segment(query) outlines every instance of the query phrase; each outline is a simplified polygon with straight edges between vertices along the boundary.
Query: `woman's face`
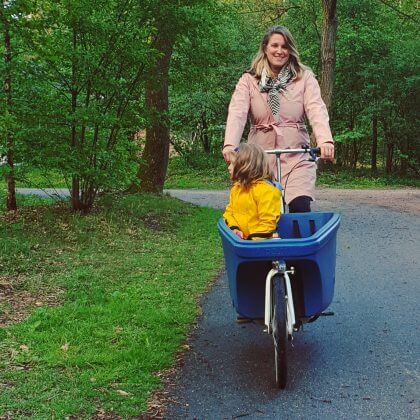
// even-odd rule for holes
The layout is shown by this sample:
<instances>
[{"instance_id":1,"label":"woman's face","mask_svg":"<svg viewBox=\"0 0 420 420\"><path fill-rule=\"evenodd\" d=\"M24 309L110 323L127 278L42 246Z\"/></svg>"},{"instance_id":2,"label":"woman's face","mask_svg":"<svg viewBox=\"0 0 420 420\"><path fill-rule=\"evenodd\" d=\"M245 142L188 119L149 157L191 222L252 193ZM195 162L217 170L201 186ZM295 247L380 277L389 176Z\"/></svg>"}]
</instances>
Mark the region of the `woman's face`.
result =
<instances>
[{"instance_id":1,"label":"woman's face","mask_svg":"<svg viewBox=\"0 0 420 420\"><path fill-rule=\"evenodd\" d=\"M285 40L283 35L275 33L271 36L265 49L265 53L267 57L269 63L272 70L276 73L288 62L289 56L289 50L287 49Z\"/></svg>"}]
</instances>

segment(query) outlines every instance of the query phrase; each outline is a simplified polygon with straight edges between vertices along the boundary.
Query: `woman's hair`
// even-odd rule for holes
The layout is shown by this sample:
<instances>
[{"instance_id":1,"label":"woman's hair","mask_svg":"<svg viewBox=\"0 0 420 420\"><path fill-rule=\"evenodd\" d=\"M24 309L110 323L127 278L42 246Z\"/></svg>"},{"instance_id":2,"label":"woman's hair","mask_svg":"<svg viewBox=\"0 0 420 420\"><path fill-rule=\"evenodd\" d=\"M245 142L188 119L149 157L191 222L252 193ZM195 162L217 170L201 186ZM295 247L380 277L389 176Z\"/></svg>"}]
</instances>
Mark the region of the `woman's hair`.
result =
<instances>
[{"instance_id":1,"label":"woman's hair","mask_svg":"<svg viewBox=\"0 0 420 420\"><path fill-rule=\"evenodd\" d=\"M265 51L270 39L273 34L279 34L283 36L285 41L285 45L289 52L289 62L293 76L292 80L299 79L302 75L303 71L309 68L301 63L299 54L296 47L295 42L288 28L281 26L274 26L267 30L262 40L258 51L252 62L249 72L259 78L260 78L264 67L270 76L272 73Z\"/></svg>"},{"instance_id":2,"label":"woman's hair","mask_svg":"<svg viewBox=\"0 0 420 420\"><path fill-rule=\"evenodd\" d=\"M231 157L231 161L233 165L232 180L239 183L244 188L248 188L252 182L261 179L273 180L273 175L267 155L261 146L254 144L245 143L240 145L237 152L232 152Z\"/></svg>"}]
</instances>

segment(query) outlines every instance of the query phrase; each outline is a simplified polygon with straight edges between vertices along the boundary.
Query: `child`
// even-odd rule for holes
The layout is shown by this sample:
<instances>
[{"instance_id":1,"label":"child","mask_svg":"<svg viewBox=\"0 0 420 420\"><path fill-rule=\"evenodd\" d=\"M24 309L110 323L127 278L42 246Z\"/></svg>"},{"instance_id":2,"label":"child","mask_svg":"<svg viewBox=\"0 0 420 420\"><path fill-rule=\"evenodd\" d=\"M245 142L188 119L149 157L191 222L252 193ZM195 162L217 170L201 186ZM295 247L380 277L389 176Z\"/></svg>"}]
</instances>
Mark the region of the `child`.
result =
<instances>
[{"instance_id":1,"label":"child","mask_svg":"<svg viewBox=\"0 0 420 420\"><path fill-rule=\"evenodd\" d=\"M267 155L260 146L253 144L241 144L236 152L231 152L229 170L232 180L234 184L230 192L230 199L223 216L226 223L235 234L243 239L263 239L278 238L276 227L280 216L281 200L280 190L274 185L272 173Z\"/></svg>"}]
</instances>

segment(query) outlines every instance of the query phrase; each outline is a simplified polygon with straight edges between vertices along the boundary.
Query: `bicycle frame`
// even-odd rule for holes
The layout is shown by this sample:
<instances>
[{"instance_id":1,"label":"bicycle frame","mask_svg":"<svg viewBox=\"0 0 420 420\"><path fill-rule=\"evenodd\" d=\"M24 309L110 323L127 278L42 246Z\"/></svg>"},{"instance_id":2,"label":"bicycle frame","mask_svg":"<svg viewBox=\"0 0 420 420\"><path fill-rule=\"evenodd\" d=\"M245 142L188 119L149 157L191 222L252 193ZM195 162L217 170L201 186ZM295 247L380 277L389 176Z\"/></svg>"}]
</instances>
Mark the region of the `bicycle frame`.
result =
<instances>
[{"instance_id":1,"label":"bicycle frame","mask_svg":"<svg viewBox=\"0 0 420 420\"><path fill-rule=\"evenodd\" d=\"M275 275L279 274L283 276L285 283L287 317L287 331L290 337L292 336L296 322L294 307L291 284L289 274L294 274L293 266L290 270L286 270L286 263L283 261L273 261L273 267L267 275L266 279L265 294L265 313L264 322L267 328L267 332L271 335L272 299L271 293L272 291L272 280ZM298 149L280 149L266 150L266 153L271 154L275 154L276 158L276 163L277 179L281 186L281 154L308 153L310 156L310 160L315 162L318 160L319 148L302 147ZM286 206L284 202L282 202L282 212L283 214Z\"/></svg>"}]
</instances>

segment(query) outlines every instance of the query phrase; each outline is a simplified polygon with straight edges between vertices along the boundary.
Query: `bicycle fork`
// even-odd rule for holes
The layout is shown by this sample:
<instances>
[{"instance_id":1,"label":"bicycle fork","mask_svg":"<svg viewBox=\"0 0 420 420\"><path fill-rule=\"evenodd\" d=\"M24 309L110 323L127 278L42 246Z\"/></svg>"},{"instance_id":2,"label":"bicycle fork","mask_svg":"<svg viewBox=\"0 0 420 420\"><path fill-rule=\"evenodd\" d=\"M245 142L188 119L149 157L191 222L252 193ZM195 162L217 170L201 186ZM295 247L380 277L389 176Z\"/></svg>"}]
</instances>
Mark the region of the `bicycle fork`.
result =
<instances>
[{"instance_id":1,"label":"bicycle fork","mask_svg":"<svg viewBox=\"0 0 420 420\"><path fill-rule=\"evenodd\" d=\"M282 261L273 261L273 267L266 276L265 299L265 313L264 322L267 328L266 330L270 335L272 332L272 326L271 322L272 318L272 292L273 288L272 281L275 275L280 274L284 280L285 284L286 315L287 331L290 338L292 336L296 322L291 284L289 274L294 274L294 269L292 266L290 270L286 270L286 262Z\"/></svg>"}]
</instances>

